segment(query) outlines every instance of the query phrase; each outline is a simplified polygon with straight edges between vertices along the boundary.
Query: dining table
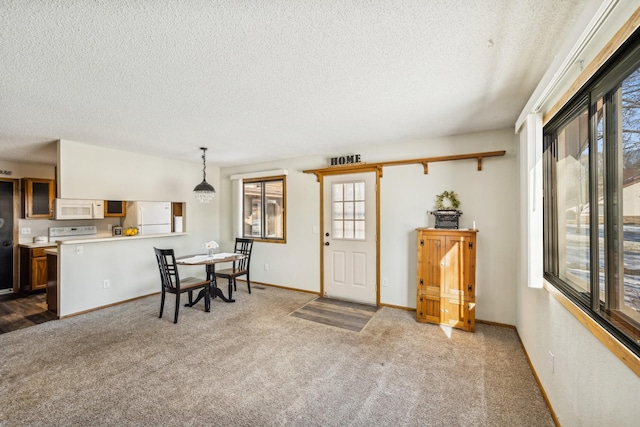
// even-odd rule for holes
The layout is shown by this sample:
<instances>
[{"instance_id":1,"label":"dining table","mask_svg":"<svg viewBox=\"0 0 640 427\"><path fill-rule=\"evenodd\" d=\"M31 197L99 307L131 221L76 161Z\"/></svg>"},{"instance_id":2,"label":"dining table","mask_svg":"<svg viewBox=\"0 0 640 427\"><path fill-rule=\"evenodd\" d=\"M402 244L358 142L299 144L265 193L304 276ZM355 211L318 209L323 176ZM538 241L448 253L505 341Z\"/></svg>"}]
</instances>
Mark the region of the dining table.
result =
<instances>
[{"instance_id":1,"label":"dining table","mask_svg":"<svg viewBox=\"0 0 640 427\"><path fill-rule=\"evenodd\" d=\"M243 254L222 252L210 255L206 254L190 255L176 258L177 265L205 265L206 277L210 282L210 295L212 299L218 297L223 301L229 303L236 302L231 297L231 288L229 298L225 296L222 290L218 288L215 273L215 265L221 263L225 263L237 261L247 257ZM201 300L205 296L206 289L202 289L193 303L186 303L184 307L191 307Z\"/></svg>"}]
</instances>

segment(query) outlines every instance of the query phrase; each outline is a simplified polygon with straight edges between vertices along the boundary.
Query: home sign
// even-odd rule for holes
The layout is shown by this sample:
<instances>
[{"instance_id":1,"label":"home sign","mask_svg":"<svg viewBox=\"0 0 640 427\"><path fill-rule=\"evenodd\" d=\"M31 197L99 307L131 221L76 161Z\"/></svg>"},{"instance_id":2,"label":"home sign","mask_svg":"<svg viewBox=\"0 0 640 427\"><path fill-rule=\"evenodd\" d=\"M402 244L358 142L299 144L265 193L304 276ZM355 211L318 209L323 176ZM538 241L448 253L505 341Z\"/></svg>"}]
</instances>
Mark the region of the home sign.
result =
<instances>
[{"instance_id":1,"label":"home sign","mask_svg":"<svg viewBox=\"0 0 640 427\"><path fill-rule=\"evenodd\" d=\"M332 157L330 160L330 165L333 166L343 165L350 164L361 163L361 155L359 154L354 154L356 155L351 155L336 157Z\"/></svg>"}]
</instances>

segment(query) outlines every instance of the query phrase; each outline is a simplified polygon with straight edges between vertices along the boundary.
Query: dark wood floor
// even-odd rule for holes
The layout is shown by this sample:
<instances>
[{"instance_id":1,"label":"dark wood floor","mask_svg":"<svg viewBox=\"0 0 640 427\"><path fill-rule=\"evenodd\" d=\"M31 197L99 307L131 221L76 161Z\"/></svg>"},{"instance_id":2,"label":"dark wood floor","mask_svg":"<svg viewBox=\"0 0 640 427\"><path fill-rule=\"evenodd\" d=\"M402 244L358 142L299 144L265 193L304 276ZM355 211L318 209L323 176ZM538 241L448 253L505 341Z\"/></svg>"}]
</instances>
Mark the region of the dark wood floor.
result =
<instances>
[{"instance_id":1,"label":"dark wood floor","mask_svg":"<svg viewBox=\"0 0 640 427\"><path fill-rule=\"evenodd\" d=\"M24 328L56 319L55 315L47 310L46 297L46 293L42 292L29 295L13 294L0 295L0 334Z\"/></svg>"}]
</instances>

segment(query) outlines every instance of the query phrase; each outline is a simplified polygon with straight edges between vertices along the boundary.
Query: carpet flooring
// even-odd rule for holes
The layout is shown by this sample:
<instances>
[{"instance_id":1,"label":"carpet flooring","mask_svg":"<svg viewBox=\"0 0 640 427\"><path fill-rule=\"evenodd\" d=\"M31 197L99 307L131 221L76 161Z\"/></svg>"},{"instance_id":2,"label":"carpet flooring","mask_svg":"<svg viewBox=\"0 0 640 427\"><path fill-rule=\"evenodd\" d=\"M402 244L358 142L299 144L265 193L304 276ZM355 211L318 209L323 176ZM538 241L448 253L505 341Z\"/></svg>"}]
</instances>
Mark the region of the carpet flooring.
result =
<instances>
[{"instance_id":1,"label":"carpet flooring","mask_svg":"<svg viewBox=\"0 0 640 427\"><path fill-rule=\"evenodd\" d=\"M202 304L180 310L179 324L173 324L171 298L167 303L163 319L158 318L160 296L156 295L77 316L48 322L0 335L0 426L472 426L554 426L553 421L527 363L515 330L477 323L475 334L415 321L415 312L381 307L359 333L289 315L315 299L316 295L270 287L249 293L239 285L235 304L214 300L208 314Z\"/></svg>"},{"instance_id":2,"label":"carpet flooring","mask_svg":"<svg viewBox=\"0 0 640 427\"><path fill-rule=\"evenodd\" d=\"M368 305L339 300L323 297L319 297L305 305L291 314L292 316L357 332L362 330L377 311L377 307Z\"/></svg>"}]
</instances>

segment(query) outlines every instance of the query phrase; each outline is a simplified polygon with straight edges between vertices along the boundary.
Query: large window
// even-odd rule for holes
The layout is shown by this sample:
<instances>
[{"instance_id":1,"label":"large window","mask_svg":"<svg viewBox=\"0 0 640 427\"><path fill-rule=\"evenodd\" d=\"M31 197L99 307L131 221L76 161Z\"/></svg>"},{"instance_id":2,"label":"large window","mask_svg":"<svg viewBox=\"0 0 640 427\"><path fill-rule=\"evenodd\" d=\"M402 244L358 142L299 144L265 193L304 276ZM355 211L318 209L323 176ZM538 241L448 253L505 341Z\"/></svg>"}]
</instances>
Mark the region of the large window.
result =
<instances>
[{"instance_id":1,"label":"large window","mask_svg":"<svg viewBox=\"0 0 640 427\"><path fill-rule=\"evenodd\" d=\"M243 237L266 241L272 241L282 243L286 242L285 200L285 176L262 178L255 180L243 180Z\"/></svg>"},{"instance_id":2,"label":"large window","mask_svg":"<svg viewBox=\"0 0 640 427\"><path fill-rule=\"evenodd\" d=\"M545 278L636 354L640 356L640 44L637 40L628 47L601 70L591 82L544 128L544 218Z\"/></svg>"}]
</instances>

